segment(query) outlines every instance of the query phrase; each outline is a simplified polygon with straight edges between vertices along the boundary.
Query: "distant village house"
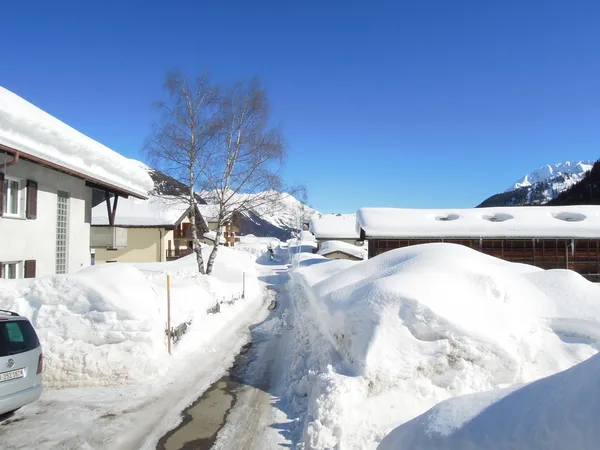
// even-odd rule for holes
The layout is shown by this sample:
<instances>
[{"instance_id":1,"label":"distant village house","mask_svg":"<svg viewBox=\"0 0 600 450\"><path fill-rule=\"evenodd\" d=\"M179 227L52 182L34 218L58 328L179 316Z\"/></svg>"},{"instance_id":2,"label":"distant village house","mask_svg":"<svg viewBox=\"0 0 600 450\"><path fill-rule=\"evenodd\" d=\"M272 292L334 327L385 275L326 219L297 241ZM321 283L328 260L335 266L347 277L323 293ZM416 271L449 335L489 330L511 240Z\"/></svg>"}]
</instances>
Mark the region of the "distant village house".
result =
<instances>
[{"instance_id":1,"label":"distant village house","mask_svg":"<svg viewBox=\"0 0 600 450\"><path fill-rule=\"evenodd\" d=\"M370 258L391 250L419 244L442 242L464 245L492 256L514 262L527 264L546 269L572 269L592 281L600 282L600 206L566 206L560 207L535 206L531 207L478 208L468 209L437 209L362 208L357 211L357 226L360 231L360 239L369 241L368 253Z\"/></svg>"}]
</instances>

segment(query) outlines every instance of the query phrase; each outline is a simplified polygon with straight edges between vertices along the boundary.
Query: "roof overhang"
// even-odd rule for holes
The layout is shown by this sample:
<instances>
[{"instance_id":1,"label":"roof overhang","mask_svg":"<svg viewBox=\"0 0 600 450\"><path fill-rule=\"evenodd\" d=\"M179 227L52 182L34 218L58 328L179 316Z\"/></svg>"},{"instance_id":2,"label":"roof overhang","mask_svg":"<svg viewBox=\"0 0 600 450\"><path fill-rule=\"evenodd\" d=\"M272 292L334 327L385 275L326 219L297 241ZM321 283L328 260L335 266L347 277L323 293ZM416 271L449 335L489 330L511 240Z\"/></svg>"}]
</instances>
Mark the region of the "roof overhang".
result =
<instances>
[{"instance_id":1,"label":"roof overhang","mask_svg":"<svg viewBox=\"0 0 600 450\"><path fill-rule=\"evenodd\" d=\"M34 156L22 151L0 144L0 151L15 155L19 154L19 159L27 160L31 162L66 174L86 181L86 186L102 190L107 190L112 193L117 194L122 197L126 198L131 195L136 198L144 200L148 198L147 196L143 196L138 193L133 192L95 178L65 167L50 161Z\"/></svg>"},{"instance_id":2,"label":"roof overhang","mask_svg":"<svg viewBox=\"0 0 600 450\"><path fill-rule=\"evenodd\" d=\"M365 235L365 240L426 240L430 239L449 240L477 240L481 239L492 240L515 240L517 239L522 240L526 239L545 240L551 240L555 239L566 240L595 240L600 239L600 233L598 237L590 236L540 236L538 235L534 236L530 235L524 236L508 236L504 235L492 236L480 236L476 235L464 236L438 236L440 235L432 236L407 235L385 236L373 236Z\"/></svg>"},{"instance_id":3,"label":"roof overhang","mask_svg":"<svg viewBox=\"0 0 600 450\"><path fill-rule=\"evenodd\" d=\"M91 227L101 227L128 228L135 229L137 228L142 229L160 229L175 230L176 226L169 224L144 225L133 225L117 224L113 225L105 224L91 224Z\"/></svg>"}]
</instances>

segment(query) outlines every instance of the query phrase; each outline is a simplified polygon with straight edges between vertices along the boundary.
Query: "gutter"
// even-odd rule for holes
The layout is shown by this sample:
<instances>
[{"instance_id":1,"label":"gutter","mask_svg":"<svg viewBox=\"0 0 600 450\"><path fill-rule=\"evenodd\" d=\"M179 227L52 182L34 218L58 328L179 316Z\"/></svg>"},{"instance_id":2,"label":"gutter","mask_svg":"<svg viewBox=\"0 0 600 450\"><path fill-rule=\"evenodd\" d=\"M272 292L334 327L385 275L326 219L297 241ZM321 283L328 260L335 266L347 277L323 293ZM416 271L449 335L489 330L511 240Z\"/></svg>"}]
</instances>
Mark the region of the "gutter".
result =
<instances>
[{"instance_id":1,"label":"gutter","mask_svg":"<svg viewBox=\"0 0 600 450\"><path fill-rule=\"evenodd\" d=\"M0 168L4 168L12 166L18 163L19 162L20 152L17 151L17 152L13 154L13 160L7 163L0 164Z\"/></svg>"}]
</instances>

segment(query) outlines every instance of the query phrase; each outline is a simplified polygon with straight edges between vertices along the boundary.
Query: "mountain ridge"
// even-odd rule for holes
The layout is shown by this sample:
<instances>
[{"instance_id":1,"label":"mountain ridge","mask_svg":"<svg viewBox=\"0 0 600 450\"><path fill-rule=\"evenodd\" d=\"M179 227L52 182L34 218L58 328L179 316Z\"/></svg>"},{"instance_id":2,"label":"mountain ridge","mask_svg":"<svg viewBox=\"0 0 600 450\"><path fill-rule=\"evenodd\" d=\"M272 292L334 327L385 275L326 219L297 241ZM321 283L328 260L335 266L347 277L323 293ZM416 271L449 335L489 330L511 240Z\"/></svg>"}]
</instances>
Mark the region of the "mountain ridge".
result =
<instances>
[{"instance_id":1,"label":"mountain ridge","mask_svg":"<svg viewBox=\"0 0 600 450\"><path fill-rule=\"evenodd\" d=\"M588 160L577 160L543 166L525 175L512 184L506 191L492 195L479 204L477 207L517 206L530 205L545 205L573 186L580 182L591 169L595 162Z\"/></svg>"}]
</instances>

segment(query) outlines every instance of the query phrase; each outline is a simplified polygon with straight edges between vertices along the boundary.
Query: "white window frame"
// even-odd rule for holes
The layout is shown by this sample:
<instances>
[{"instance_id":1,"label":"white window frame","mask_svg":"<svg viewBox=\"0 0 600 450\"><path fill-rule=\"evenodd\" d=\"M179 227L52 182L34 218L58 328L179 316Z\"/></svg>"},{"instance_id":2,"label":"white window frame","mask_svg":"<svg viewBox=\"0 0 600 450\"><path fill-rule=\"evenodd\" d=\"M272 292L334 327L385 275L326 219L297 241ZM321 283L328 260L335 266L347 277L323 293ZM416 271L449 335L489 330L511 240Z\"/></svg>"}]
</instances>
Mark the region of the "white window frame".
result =
<instances>
[{"instance_id":1,"label":"white window frame","mask_svg":"<svg viewBox=\"0 0 600 450\"><path fill-rule=\"evenodd\" d=\"M10 218L24 218L25 216L24 199L25 183L23 179L18 178L9 176L5 176L4 183L17 182L18 183L17 206L17 213L10 213L10 206L12 206L12 197L9 192L11 190L7 190L7 193L4 197L4 207L6 208L6 212L3 213L3 217ZM2 188L4 191L4 185L3 183Z\"/></svg>"},{"instance_id":2,"label":"white window frame","mask_svg":"<svg viewBox=\"0 0 600 450\"><path fill-rule=\"evenodd\" d=\"M12 279L7 277L6 278L7 270L7 266L12 265L16 265L15 279L18 279L23 278L23 265L22 261L2 261L4 262L0 262L0 279Z\"/></svg>"}]
</instances>

